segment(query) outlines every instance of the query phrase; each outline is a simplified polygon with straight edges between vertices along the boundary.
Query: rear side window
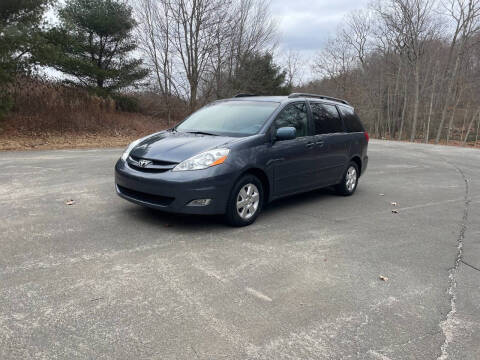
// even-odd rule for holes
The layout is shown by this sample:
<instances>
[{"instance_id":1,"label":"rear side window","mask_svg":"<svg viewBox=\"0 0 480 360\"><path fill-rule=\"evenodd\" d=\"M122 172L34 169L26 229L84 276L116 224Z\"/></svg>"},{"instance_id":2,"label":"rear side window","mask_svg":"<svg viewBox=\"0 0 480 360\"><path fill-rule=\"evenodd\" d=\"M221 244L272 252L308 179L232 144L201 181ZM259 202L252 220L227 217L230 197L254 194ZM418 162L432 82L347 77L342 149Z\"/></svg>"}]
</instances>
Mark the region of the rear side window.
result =
<instances>
[{"instance_id":1,"label":"rear side window","mask_svg":"<svg viewBox=\"0 0 480 360\"><path fill-rule=\"evenodd\" d=\"M345 107L343 106L339 106L339 109L341 114L344 121L345 127L347 132L363 132L365 131L363 126L360 121L360 120L352 108Z\"/></svg>"},{"instance_id":2,"label":"rear side window","mask_svg":"<svg viewBox=\"0 0 480 360\"><path fill-rule=\"evenodd\" d=\"M336 107L332 105L316 103L311 103L311 108L312 112L315 131L315 135L335 133L339 133L343 131L342 123Z\"/></svg>"}]
</instances>

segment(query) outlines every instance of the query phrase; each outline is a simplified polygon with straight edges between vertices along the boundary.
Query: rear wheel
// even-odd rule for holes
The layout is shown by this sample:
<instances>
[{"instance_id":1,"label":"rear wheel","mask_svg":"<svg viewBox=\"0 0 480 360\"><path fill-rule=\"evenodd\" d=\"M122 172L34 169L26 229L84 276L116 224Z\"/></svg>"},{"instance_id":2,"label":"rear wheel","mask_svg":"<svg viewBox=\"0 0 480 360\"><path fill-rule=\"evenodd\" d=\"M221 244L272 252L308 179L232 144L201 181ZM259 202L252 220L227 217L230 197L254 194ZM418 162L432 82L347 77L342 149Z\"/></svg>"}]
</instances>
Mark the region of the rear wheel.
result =
<instances>
[{"instance_id":1,"label":"rear wheel","mask_svg":"<svg viewBox=\"0 0 480 360\"><path fill-rule=\"evenodd\" d=\"M255 221L261 210L263 203L263 188L259 179L252 175L245 175L234 186L227 205L226 220L230 225L240 227L249 225Z\"/></svg>"},{"instance_id":2,"label":"rear wheel","mask_svg":"<svg viewBox=\"0 0 480 360\"><path fill-rule=\"evenodd\" d=\"M355 191L357 187L359 174L358 165L354 162L350 162L350 163L345 172L341 182L334 187L337 193L341 195L348 196L352 195Z\"/></svg>"}]
</instances>

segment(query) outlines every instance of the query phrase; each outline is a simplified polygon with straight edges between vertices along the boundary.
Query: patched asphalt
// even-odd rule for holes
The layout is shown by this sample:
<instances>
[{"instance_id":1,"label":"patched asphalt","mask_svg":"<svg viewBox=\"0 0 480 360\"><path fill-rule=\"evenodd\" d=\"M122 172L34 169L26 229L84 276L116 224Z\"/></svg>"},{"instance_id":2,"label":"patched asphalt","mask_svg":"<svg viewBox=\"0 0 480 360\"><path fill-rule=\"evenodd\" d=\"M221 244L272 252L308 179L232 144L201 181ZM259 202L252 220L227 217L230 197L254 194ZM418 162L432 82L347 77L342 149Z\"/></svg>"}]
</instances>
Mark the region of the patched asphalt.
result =
<instances>
[{"instance_id":1,"label":"patched asphalt","mask_svg":"<svg viewBox=\"0 0 480 360\"><path fill-rule=\"evenodd\" d=\"M480 359L480 150L371 140L369 148L370 163L354 197L340 197L327 189L279 200L270 205L253 226L237 229L226 226L220 217L170 216L123 201L113 192L113 166L122 149L58 151L0 152L0 359L381 359Z\"/></svg>"}]
</instances>

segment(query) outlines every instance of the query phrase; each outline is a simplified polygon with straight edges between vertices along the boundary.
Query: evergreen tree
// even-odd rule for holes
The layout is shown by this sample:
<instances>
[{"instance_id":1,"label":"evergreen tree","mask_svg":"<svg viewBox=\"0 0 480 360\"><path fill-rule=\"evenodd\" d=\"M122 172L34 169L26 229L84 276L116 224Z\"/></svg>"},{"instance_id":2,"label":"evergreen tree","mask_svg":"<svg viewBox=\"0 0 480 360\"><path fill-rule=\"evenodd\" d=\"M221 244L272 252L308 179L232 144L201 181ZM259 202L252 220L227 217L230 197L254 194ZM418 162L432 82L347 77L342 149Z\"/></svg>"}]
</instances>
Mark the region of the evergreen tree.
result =
<instances>
[{"instance_id":1,"label":"evergreen tree","mask_svg":"<svg viewBox=\"0 0 480 360\"><path fill-rule=\"evenodd\" d=\"M49 31L46 35L50 46L42 51L39 56L43 63L75 78L74 82L91 89L95 90L100 94L104 95L125 87L135 84L146 76L148 72L141 67L142 60L131 57L131 52L137 48L132 33L136 23L132 15L132 9L125 2L116 0L68 0L66 5L59 10L60 26Z\"/></svg>"},{"instance_id":2,"label":"evergreen tree","mask_svg":"<svg viewBox=\"0 0 480 360\"><path fill-rule=\"evenodd\" d=\"M42 16L50 0L0 0L0 117L6 113L12 104L12 100L8 95L6 89L9 82L11 82L16 73L28 70L32 62L31 54L32 49L39 46Z\"/></svg>"},{"instance_id":3,"label":"evergreen tree","mask_svg":"<svg viewBox=\"0 0 480 360\"><path fill-rule=\"evenodd\" d=\"M239 92L251 93L258 95L285 95L290 93L290 87L285 85L286 79L286 72L281 70L281 68L273 62L273 58L271 54L267 53L268 54L255 54L246 56L240 64L240 66L233 80L233 87Z\"/></svg>"}]
</instances>

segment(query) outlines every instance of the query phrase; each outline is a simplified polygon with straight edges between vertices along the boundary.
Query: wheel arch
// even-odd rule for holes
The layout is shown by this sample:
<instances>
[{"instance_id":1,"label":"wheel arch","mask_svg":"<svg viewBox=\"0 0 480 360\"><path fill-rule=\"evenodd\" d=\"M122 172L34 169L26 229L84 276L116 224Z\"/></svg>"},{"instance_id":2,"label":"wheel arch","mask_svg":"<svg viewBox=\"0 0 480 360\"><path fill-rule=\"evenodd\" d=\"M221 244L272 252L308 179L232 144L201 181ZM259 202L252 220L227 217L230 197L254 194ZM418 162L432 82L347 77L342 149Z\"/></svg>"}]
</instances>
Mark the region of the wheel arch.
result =
<instances>
[{"instance_id":1,"label":"wheel arch","mask_svg":"<svg viewBox=\"0 0 480 360\"><path fill-rule=\"evenodd\" d=\"M263 189L264 193L264 203L265 203L269 202L271 193L271 184L268 176L265 171L259 168L257 168L253 167L253 168L246 169L245 171L241 173L237 180L246 175L249 174L256 176L260 181L262 184Z\"/></svg>"},{"instance_id":2,"label":"wheel arch","mask_svg":"<svg viewBox=\"0 0 480 360\"><path fill-rule=\"evenodd\" d=\"M355 156L349 161L355 162L357 164L359 172L359 176L363 175L362 174L362 162L360 157L359 156Z\"/></svg>"}]
</instances>

